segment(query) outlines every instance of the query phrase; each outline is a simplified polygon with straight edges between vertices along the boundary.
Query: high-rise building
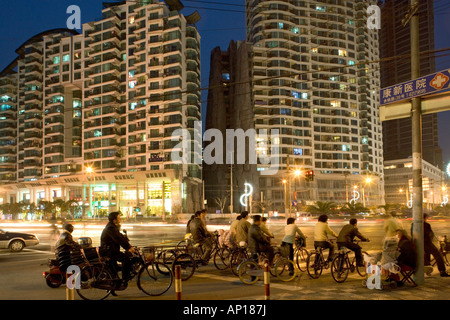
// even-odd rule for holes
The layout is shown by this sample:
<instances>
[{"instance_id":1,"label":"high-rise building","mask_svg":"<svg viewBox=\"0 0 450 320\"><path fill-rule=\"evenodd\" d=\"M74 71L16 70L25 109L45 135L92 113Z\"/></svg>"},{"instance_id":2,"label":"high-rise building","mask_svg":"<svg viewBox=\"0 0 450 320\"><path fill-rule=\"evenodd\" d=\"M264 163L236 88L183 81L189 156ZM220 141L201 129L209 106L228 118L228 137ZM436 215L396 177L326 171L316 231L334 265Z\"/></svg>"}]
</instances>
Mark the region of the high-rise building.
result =
<instances>
[{"instance_id":1,"label":"high-rise building","mask_svg":"<svg viewBox=\"0 0 450 320\"><path fill-rule=\"evenodd\" d=\"M381 86L386 87L411 80L411 60L410 56L411 50L410 27L402 25L402 21L409 9L410 0L385 0L381 7L382 27L380 33L380 59L399 57L395 59L387 59L381 63ZM421 77L436 72L435 64L434 43L434 0L429 0L419 1L419 34L421 55L420 60L420 69ZM384 159L388 161L407 158L412 156L411 119L390 120L383 123L384 149ZM442 151L439 146L438 139L438 114L429 114L422 117L423 123L422 142L424 159L433 165L442 168Z\"/></svg>"},{"instance_id":2,"label":"high-rise building","mask_svg":"<svg viewBox=\"0 0 450 320\"><path fill-rule=\"evenodd\" d=\"M34 36L17 49L18 58L1 73L0 84L2 107L0 114L9 120L1 129L9 132L1 137L0 144L7 146L2 162L2 182L17 182L13 187L2 186L3 201L27 200L34 202L58 198L79 200L89 204L91 213L100 210L119 209L130 215L137 211L155 215L170 213L192 212L201 208L201 162L180 163L172 159L173 148L178 144L172 134L178 129L194 130L194 123L201 120L200 93L200 37L195 26L200 17L196 12L188 17L180 13L184 6L177 0L162 2L155 0L145 0L137 2L104 2L101 19L84 24L82 33L64 29L50 30ZM194 150L190 156L196 160L202 156ZM18 165L12 170L12 160L16 157ZM15 153L11 153L9 145L16 146Z\"/></svg>"},{"instance_id":3,"label":"high-rise building","mask_svg":"<svg viewBox=\"0 0 450 320\"><path fill-rule=\"evenodd\" d=\"M277 129L280 137L257 141L257 154L270 154L280 159L278 175L261 175L269 166L259 162L257 169L260 173L258 184L263 198L270 200L269 210L283 212L285 208L299 206L316 201L333 201L342 204L352 199L352 187L357 185L371 191L365 193L369 205L381 204L383 200L383 163L381 123L379 119L379 72L378 31L367 27L367 7L375 2L291 0L281 2L276 1L246 0L246 10L247 42L252 45L251 89L253 121L256 131ZM305 178L304 171L313 171L314 179ZM279 154L271 154L274 145L278 146ZM371 185L365 186L367 181L371 181ZM229 83L230 88L237 84Z\"/></svg>"}]
</instances>

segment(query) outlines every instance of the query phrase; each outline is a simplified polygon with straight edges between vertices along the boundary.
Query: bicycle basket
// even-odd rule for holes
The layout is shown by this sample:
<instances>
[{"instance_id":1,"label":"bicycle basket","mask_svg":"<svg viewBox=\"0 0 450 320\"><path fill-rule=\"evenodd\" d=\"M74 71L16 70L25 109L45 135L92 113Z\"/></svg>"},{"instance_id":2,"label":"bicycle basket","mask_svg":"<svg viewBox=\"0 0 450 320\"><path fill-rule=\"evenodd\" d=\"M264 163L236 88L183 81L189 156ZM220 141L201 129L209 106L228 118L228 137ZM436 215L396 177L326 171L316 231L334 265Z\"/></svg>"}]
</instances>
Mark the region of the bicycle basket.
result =
<instances>
[{"instance_id":1,"label":"bicycle basket","mask_svg":"<svg viewBox=\"0 0 450 320\"><path fill-rule=\"evenodd\" d=\"M142 250L143 255L144 259L146 262L150 262L154 260L155 258L155 247L151 246L147 246L149 247L144 247Z\"/></svg>"}]
</instances>

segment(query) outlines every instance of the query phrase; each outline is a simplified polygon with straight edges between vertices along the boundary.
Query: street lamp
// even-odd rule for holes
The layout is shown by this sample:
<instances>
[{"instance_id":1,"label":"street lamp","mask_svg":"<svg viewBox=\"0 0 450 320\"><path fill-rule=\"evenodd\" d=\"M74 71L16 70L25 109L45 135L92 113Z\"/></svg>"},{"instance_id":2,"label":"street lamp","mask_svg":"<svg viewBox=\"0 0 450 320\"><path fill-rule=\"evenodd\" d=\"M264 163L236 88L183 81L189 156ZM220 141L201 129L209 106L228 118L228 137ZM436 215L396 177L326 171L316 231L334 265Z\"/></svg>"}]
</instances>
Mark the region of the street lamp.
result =
<instances>
[{"instance_id":1,"label":"street lamp","mask_svg":"<svg viewBox=\"0 0 450 320\"><path fill-rule=\"evenodd\" d=\"M283 179L282 182L284 185L284 195L285 211L286 215L287 213L289 209L289 208L287 204L288 204L287 193L287 182L289 182L285 179Z\"/></svg>"},{"instance_id":2,"label":"street lamp","mask_svg":"<svg viewBox=\"0 0 450 320\"><path fill-rule=\"evenodd\" d=\"M372 182L372 178L369 177L365 179L365 183L362 187L362 191L363 203L364 208L365 206L365 186L366 186Z\"/></svg>"},{"instance_id":3,"label":"street lamp","mask_svg":"<svg viewBox=\"0 0 450 320\"><path fill-rule=\"evenodd\" d=\"M92 193L90 189L90 204L91 210L93 214L93 218L95 219L95 173L94 169L90 166L85 168L85 172L93 178L94 183Z\"/></svg>"}]
</instances>

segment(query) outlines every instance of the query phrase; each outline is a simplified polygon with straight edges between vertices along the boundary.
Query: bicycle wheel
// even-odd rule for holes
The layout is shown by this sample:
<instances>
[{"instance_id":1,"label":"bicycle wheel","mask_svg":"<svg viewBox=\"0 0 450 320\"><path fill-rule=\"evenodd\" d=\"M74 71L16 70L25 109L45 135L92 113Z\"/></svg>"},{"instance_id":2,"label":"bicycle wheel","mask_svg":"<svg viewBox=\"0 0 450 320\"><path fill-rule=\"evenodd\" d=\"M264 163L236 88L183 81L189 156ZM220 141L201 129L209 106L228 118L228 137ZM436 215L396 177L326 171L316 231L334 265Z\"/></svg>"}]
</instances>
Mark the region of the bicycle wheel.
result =
<instances>
[{"instance_id":1,"label":"bicycle wheel","mask_svg":"<svg viewBox=\"0 0 450 320\"><path fill-rule=\"evenodd\" d=\"M248 259L248 255L246 251L242 250L238 250L233 253L230 260L230 266L231 270L234 275L238 276L237 268L243 261Z\"/></svg>"},{"instance_id":2,"label":"bicycle wheel","mask_svg":"<svg viewBox=\"0 0 450 320\"><path fill-rule=\"evenodd\" d=\"M162 263L158 262L150 262L141 267L138 276L137 280L137 284L138 288L146 294L150 296L158 296L163 294L169 290L173 282L173 274L168 266ZM164 273L159 271L164 270Z\"/></svg>"},{"instance_id":3,"label":"bicycle wheel","mask_svg":"<svg viewBox=\"0 0 450 320\"><path fill-rule=\"evenodd\" d=\"M291 281L296 278L295 267L294 262L290 260L285 258L280 258L277 262L274 267L274 272L276 277L282 281L287 282Z\"/></svg>"},{"instance_id":4,"label":"bicycle wheel","mask_svg":"<svg viewBox=\"0 0 450 320\"><path fill-rule=\"evenodd\" d=\"M105 265L101 264L97 265L86 266L82 268L79 275L81 284L80 288L76 288L77 293L82 299L87 300L103 300L107 298L110 294L110 290L105 288L111 287L114 283L114 278L113 272Z\"/></svg>"},{"instance_id":5,"label":"bicycle wheel","mask_svg":"<svg viewBox=\"0 0 450 320\"><path fill-rule=\"evenodd\" d=\"M177 252L174 250L170 250L166 251L163 251L158 254L157 260L159 263L160 261L162 265L167 265L171 266L177 255ZM158 270L159 272L167 274L167 269L163 268L162 270ZM157 269L160 265L161 264L156 264Z\"/></svg>"},{"instance_id":6,"label":"bicycle wheel","mask_svg":"<svg viewBox=\"0 0 450 320\"><path fill-rule=\"evenodd\" d=\"M175 269L177 265L181 265L181 281L185 281L192 277L195 271L196 267L196 263L194 259L191 255L183 253L183 254L178 255L173 262L171 268L172 273L175 274Z\"/></svg>"},{"instance_id":7,"label":"bicycle wheel","mask_svg":"<svg viewBox=\"0 0 450 320\"><path fill-rule=\"evenodd\" d=\"M301 249L297 250L296 254L294 257L297 266L300 271L305 272L307 268L307 260L309 255L308 251L304 248L299 248Z\"/></svg>"},{"instance_id":8,"label":"bicycle wheel","mask_svg":"<svg viewBox=\"0 0 450 320\"><path fill-rule=\"evenodd\" d=\"M367 273L365 265L359 267L356 261L356 256L353 261L353 262L356 267L357 273L362 277L366 277ZM363 251L362 254L364 255L368 255L368 253Z\"/></svg>"},{"instance_id":9,"label":"bicycle wheel","mask_svg":"<svg viewBox=\"0 0 450 320\"><path fill-rule=\"evenodd\" d=\"M284 259L281 254L282 253L276 252L275 252L272 263L272 265L269 265L269 271L272 276L276 277L276 273L274 267L278 261Z\"/></svg>"},{"instance_id":10,"label":"bicycle wheel","mask_svg":"<svg viewBox=\"0 0 450 320\"><path fill-rule=\"evenodd\" d=\"M339 255L333 259L331 267L331 273L334 280L339 283L343 283L347 279L350 269L349 262L348 258L344 255Z\"/></svg>"},{"instance_id":11,"label":"bicycle wheel","mask_svg":"<svg viewBox=\"0 0 450 320\"><path fill-rule=\"evenodd\" d=\"M255 283L264 275L263 271L259 265L259 264L251 260L245 260L238 265L237 272L240 280L245 284L250 285Z\"/></svg>"},{"instance_id":12,"label":"bicycle wheel","mask_svg":"<svg viewBox=\"0 0 450 320\"><path fill-rule=\"evenodd\" d=\"M315 252L312 252L308 255L307 260L306 268L309 275L312 279L316 279L319 278L322 273L323 269L323 262L320 254L319 253L314 251Z\"/></svg>"},{"instance_id":13,"label":"bicycle wheel","mask_svg":"<svg viewBox=\"0 0 450 320\"><path fill-rule=\"evenodd\" d=\"M222 248L218 250L217 250L214 255L214 263L215 267L219 270L224 270L228 268L229 266L230 252L228 248Z\"/></svg>"}]
</instances>

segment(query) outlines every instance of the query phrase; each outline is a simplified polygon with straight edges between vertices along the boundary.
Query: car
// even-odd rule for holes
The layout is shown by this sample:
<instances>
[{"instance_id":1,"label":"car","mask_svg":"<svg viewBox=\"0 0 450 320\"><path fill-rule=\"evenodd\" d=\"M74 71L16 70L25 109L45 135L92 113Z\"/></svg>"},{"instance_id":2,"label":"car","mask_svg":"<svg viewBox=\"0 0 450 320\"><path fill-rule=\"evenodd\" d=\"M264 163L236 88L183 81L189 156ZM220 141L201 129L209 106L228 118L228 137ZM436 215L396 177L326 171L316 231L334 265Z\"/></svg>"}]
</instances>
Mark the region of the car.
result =
<instances>
[{"instance_id":1,"label":"car","mask_svg":"<svg viewBox=\"0 0 450 320\"><path fill-rule=\"evenodd\" d=\"M14 232L10 232L0 229L0 249L9 249L13 252L19 252L23 250L23 248L39 244L39 240L38 237L32 234Z\"/></svg>"}]
</instances>

